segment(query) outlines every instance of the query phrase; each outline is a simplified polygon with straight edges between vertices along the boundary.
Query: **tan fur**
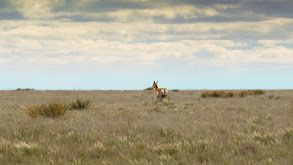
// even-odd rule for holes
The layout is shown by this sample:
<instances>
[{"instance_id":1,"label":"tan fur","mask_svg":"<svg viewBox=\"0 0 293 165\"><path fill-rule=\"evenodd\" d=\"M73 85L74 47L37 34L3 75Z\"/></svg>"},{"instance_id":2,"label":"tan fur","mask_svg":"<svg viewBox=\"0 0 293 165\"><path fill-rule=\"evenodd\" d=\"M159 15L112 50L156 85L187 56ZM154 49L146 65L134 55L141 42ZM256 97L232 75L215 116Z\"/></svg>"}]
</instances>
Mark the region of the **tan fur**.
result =
<instances>
[{"instance_id":1,"label":"tan fur","mask_svg":"<svg viewBox=\"0 0 293 165\"><path fill-rule=\"evenodd\" d=\"M162 98L166 97L168 100L168 90L165 88L158 88L158 84L157 86L158 81L156 82L154 82L153 87L154 88L156 92L157 100L158 102L159 99L162 100Z\"/></svg>"}]
</instances>

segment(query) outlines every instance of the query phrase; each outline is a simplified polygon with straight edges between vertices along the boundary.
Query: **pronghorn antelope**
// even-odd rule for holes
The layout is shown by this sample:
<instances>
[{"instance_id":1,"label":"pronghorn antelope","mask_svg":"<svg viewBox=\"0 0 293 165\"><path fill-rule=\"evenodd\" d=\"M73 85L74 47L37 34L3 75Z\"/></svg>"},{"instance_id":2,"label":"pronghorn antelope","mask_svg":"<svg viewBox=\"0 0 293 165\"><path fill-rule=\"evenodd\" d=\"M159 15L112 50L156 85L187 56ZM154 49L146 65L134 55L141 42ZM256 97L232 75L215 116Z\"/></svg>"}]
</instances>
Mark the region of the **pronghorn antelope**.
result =
<instances>
[{"instance_id":1,"label":"pronghorn antelope","mask_svg":"<svg viewBox=\"0 0 293 165\"><path fill-rule=\"evenodd\" d=\"M168 96L168 90L165 88L158 88L158 84L157 86L158 81L156 82L154 81L152 88L154 88L156 92L157 100L158 102L159 99L162 100L162 98L167 98L168 100L169 96L168 98L169 94Z\"/></svg>"}]
</instances>

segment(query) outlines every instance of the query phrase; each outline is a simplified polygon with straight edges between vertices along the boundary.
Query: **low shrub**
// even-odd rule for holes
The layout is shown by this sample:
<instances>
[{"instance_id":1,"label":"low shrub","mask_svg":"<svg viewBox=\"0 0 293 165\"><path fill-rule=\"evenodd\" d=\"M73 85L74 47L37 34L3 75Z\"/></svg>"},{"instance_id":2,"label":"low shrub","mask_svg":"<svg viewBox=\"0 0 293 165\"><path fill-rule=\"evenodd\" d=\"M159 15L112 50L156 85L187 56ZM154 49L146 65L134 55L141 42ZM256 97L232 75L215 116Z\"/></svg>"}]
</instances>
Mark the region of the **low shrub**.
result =
<instances>
[{"instance_id":1,"label":"low shrub","mask_svg":"<svg viewBox=\"0 0 293 165\"><path fill-rule=\"evenodd\" d=\"M239 93L239 97L243 97L242 98L246 96L247 95L247 91L242 91Z\"/></svg>"},{"instance_id":2,"label":"low shrub","mask_svg":"<svg viewBox=\"0 0 293 165\"><path fill-rule=\"evenodd\" d=\"M201 95L202 98L205 98L209 97L209 93L207 92L203 92Z\"/></svg>"},{"instance_id":3,"label":"low shrub","mask_svg":"<svg viewBox=\"0 0 293 165\"><path fill-rule=\"evenodd\" d=\"M258 90L247 90L241 91L239 94L238 93L239 97L244 97L248 95L261 95L265 93L265 91L263 90L256 89Z\"/></svg>"},{"instance_id":4,"label":"low shrub","mask_svg":"<svg viewBox=\"0 0 293 165\"><path fill-rule=\"evenodd\" d=\"M151 87L149 87L147 88L143 90L153 90L153 88Z\"/></svg>"},{"instance_id":5,"label":"low shrub","mask_svg":"<svg viewBox=\"0 0 293 165\"><path fill-rule=\"evenodd\" d=\"M212 93L211 91L210 97L224 97L224 94L226 94L222 91L213 91Z\"/></svg>"},{"instance_id":6,"label":"low shrub","mask_svg":"<svg viewBox=\"0 0 293 165\"><path fill-rule=\"evenodd\" d=\"M79 110L89 108L91 105L91 101L89 100L82 100L78 98L77 100L70 103L69 105L69 109L77 109Z\"/></svg>"},{"instance_id":7,"label":"low shrub","mask_svg":"<svg viewBox=\"0 0 293 165\"><path fill-rule=\"evenodd\" d=\"M228 92L226 95L226 97L234 97L234 93L232 92Z\"/></svg>"},{"instance_id":8,"label":"low shrub","mask_svg":"<svg viewBox=\"0 0 293 165\"><path fill-rule=\"evenodd\" d=\"M217 91L212 91L210 92L203 92L201 95L202 98L212 97L219 98L227 98L234 97L234 93L233 92Z\"/></svg>"},{"instance_id":9,"label":"low shrub","mask_svg":"<svg viewBox=\"0 0 293 165\"><path fill-rule=\"evenodd\" d=\"M27 113L30 117L35 118L39 116L42 116L54 118L61 116L63 116L68 108L65 104L57 102L52 102L54 103L50 103L47 105L43 104L41 105L28 107L26 110Z\"/></svg>"},{"instance_id":10,"label":"low shrub","mask_svg":"<svg viewBox=\"0 0 293 165\"><path fill-rule=\"evenodd\" d=\"M178 89L173 89L172 91L174 92L178 92L180 90Z\"/></svg>"},{"instance_id":11,"label":"low shrub","mask_svg":"<svg viewBox=\"0 0 293 165\"><path fill-rule=\"evenodd\" d=\"M236 93L229 91L213 91L207 92L209 91L202 92L201 97L204 98L210 97L221 98L229 98L237 96L240 97L244 97L248 95L261 95L265 93L265 91L263 90L246 90L242 91L238 92L240 93Z\"/></svg>"},{"instance_id":12,"label":"low shrub","mask_svg":"<svg viewBox=\"0 0 293 165\"><path fill-rule=\"evenodd\" d=\"M27 91L36 90L31 88L27 88L21 89L23 88L17 88L16 91Z\"/></svg>"},{"instance_id":13,"label":"low shrub","mask_svg":"<svg viewBox=\"0 0 293 165\"><path fill-rule=\"evenodd\" d=\"M261 95L265 93L265 91L263 90L256 89L258 90L249 90L249 94L252 95Z\"/></svg>"}]
</instances>

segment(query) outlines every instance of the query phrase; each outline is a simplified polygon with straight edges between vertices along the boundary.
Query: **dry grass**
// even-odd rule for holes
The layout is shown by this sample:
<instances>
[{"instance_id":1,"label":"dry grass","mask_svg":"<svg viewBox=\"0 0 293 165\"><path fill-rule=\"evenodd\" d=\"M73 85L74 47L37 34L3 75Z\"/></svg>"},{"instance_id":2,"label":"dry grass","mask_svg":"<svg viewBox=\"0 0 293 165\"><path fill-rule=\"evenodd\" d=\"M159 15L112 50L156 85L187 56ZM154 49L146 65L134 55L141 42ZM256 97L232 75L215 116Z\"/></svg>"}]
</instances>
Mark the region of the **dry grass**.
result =
<instances>
[{"instance_id":1,"label":"dry grass","mask_svg":"<svg viewBox=\"0 0 293 165\"><path fill-rule=\"evenodd\" d=\"M259 96L247 95L243 98L237 97L200 99L202 91L184 91L176 92L170 91L172 102L156 102L154 91L43 91L29 90L17 91L0 91L0 164L293 164L293 91L267 91ZM26 112L27 108L36 105L46 105L57 100L63 103L68 103L77 98L92 101L91 106L85 111L68 111L62 116L54 119L46 117L31 118ZM235 94L240 91L231 91Z\"/></svg>"}]
</instances>

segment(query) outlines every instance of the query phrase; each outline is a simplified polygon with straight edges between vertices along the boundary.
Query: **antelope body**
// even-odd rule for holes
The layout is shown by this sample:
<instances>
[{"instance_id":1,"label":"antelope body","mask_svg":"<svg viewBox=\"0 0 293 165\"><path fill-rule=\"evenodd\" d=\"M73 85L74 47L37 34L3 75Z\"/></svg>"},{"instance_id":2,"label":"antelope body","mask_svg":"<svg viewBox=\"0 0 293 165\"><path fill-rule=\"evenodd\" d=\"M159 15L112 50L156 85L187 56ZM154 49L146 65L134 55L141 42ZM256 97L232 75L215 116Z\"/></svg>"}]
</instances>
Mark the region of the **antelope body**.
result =
<instances>
[{"instance_id":1,"label":"antelope body","mask_svg":"<svg viewBox=\"0 0 293 165\"><path fill-rule=\"evenodd\" d=\"M156 83L154 80L153 87L155 90L157 98L157 102L160 98L161 101L163 98L167 98L168 99L169 98L168 91L166 88L158 88L158 84L157 86L158 80Z\"/></svg>"}]
</instances>

